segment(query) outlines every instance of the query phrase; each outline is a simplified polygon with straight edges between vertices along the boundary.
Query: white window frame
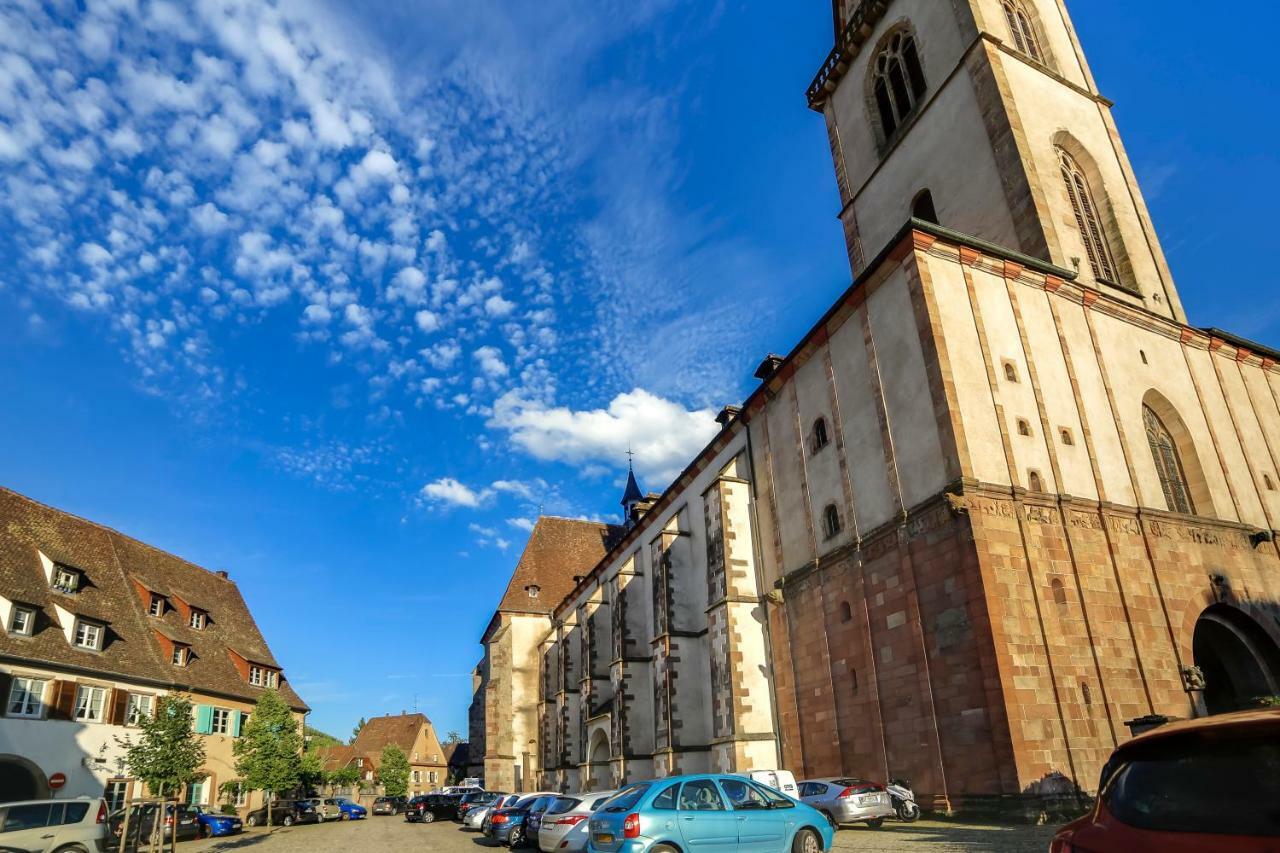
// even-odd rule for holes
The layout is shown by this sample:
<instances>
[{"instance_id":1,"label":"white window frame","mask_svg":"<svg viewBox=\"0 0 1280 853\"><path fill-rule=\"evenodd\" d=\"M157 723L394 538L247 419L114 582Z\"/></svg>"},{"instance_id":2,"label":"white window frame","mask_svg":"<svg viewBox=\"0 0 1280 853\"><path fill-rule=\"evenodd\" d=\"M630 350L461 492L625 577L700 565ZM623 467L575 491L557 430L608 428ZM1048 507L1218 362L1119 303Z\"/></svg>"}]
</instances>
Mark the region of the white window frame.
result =
<instances>
[{"instance_id":1,"label":"white window frame","mask_svg":"<svg viewBox=\"0 0 1280 853\"><path fill-rule=\"evenodd\" d=\"M238 782L235 787L234 800L234 806L241 807L247 805L249 792L244 784Z\"/></svg>"},{"instance_id":2,"label":"white window frame","mask_svg":"<svg viewBox=\"0 0 1280 853\"><path fill-rule=\"evenodd\" d=\"M266 686L270 688L277 688L279 684L279 673L273 670L267 670L266 675Z\"/></svg>"},{"instance_id":3,"label":"white window frame","mask_svg":"<svg viewBox=\"0 0 1280 853\"><path fill-rule=\"evenodd\" d=\"M80 722L100 723L105 721L106 711L107 688L95 685L82 684L78 686L73 716L74 720Z\"/></svg>"},{"instance_id":4,"label":"white window frame","mask_svg":"<svg viewBox=\"0 0 1280 853\"><path fill-rule=\"evenodd\" d=\"M47 680L33 677L19 676L12 679L10 692L6 700L5 710L6 716L20 718L41 718L44 713L44 695L49 683ZM21 707L16 712L13 707L19 694L21 694Z\"/></svg>"},{"instance_id":5,"label":"white window frame","mask_svg":"<svg viewBox=\"0 0 1280 853\"><path fill-rule=\"evenodd\" d=\"M231 723L231 718L232 710L215 706L212 709L210 719L210 734L230 735L232 730Z\"/></svg>"},{"instance_id":6,"label":"white window frame","mask_svg":"<svg viewBox=\"0 0 1280 853\"><path fill-rule=\"evenodd\" d=\"M51 585L54 589L69 593L74 593L79 590L80 582L80 574L75 570L59 565L55 565L52 578ZM64 577L67 581L64 583Z\"/></svg>"},{"instance_id":7,"label":"white window frame","mask_svg":"<svg viewBox=\"0 0 1280 853\"><path fill-rule=\"evenodd\" d=\"M188 626L196 630L202 630L206 627L207 617L205 611L192 608Z\"/></svg>"},{"instance_id":8,"label":"white window frame","mask_svg":"<svg viewBox=\"0 0 1280 853\"><path fill-rule=\"evenodd\" d=\"M164 597L153 593L151 599L148 611L149 616L158 618L164 615Z\"/></svg>"},{"instance_id":9,"label":"white window frame","mask_svg":"<svg viewBox=\"0 0 1280 853\"><path fill-rule=\"evenodd\" d=\"M139 726L143 717L150 717L154 714L155 702L155 697L150 694L130 693L126 704L125 721L125 726Z\"/></svg>"},{"instance_id":10,"label":"white window frame","mask_svg":"<svg viewBox=\"0 0 1280 853\"><path fill-rule=\"evenodd\" d=\"M265 686L265 670L261 667L251 665L249 668L249 683L253 686Z\"/></svg>"},{"instance_id":11,"label":"white window frame","mask_svg":"<svg viewBox=\"0 0 1280 853\"><path fill-rule=\"evenodd\" d=\"M10 618L9 633L18 636L33 636L36 611L32 608L21 606L14 606ZM23 617L23 626L19 627L19 616Z\"/></svg>"},{"instance_id":12,"label":"white window frame","mask_svg":"<svg viewBox=\"0 0 1280 853\"><path fill-rule=\"evenodd\" d=\"M173 665L181 667L185 667L189 659L189 650L188 646L175 644L171 660Z\"/></svg>"},{"instance_id":13,"label":"white window frame","mask_svg":"<svg viewBox=\"0 0 1280 853\"><path fill-rule=\"evenodd\" d=\"M77 619L73 636L73 645L78 648L88 650L101 651L105 628L99 623L81 619Z\"/></svg>"}]
</instances>

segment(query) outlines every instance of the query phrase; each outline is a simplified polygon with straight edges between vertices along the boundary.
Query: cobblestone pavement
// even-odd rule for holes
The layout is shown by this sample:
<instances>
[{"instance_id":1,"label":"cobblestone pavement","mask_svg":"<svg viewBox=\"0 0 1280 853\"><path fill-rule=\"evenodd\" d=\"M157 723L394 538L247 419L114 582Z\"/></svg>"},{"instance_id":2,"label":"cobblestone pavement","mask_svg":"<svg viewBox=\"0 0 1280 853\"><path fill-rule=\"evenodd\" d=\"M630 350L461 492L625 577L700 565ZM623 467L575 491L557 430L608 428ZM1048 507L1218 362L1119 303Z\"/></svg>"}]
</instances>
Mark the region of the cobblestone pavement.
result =
<instances>
[{"instance_id":1,"label":"cobblestone pavement","mask_svg":"<svg viewBox=\"0 0 1280 853\"><path fill-rule=\"evenodd\" d=\"M451 821L427 825L409 824L399 817L378 817L360 821L278 828L269 833L264 829L250 829L238 836L179 844L178 853L363 853L395 853L415 851L438 851L442 853L482 853L501 850L476 833L463 831ZM862 827L843 829L836 834L835 853L850 851L953 853L1046 853L1053 827L999 826L947 823L923 820L911 825L889 822L876 831ZM530 847L526 853L537 853Z\"/></svg>"}]
</instances>

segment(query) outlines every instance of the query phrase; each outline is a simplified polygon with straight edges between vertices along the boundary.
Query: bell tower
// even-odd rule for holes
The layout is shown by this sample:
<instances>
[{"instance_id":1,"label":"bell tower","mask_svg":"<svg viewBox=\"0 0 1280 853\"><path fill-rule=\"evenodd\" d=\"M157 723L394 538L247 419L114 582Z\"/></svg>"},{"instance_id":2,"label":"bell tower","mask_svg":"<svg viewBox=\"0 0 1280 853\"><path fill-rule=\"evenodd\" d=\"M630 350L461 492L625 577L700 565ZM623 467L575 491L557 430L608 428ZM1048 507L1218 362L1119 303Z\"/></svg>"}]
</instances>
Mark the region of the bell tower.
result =
<instances>
[{"instance_id":1,"label":"bell tower","mask_svg":"<svg viewBox=\"0 0 1280 853\"><path fill-rule=\"evenodd\" d=\"M841 216L853 275L857 276L912 215L1078 272L1078 282L1181 323L1186 319L1159 242L1111 113L1111 103L1099 91L1062 0L834 0L835 45L806 93L810 107L824 114L841 196Z\"/></svg>"}]
</instances>

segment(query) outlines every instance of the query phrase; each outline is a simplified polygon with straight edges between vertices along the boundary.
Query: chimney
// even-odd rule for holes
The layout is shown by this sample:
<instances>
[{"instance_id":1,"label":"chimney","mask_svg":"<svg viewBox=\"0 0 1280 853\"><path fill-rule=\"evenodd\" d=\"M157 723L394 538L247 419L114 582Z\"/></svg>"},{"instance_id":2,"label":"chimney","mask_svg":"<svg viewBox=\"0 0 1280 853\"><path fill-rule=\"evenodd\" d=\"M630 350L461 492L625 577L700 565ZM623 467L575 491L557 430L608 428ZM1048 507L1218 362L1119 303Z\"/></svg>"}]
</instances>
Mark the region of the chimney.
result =
<instances>
[{"instance_id":1,"label":"chimney","mask_svg":"<svg viewBox=\"0 0 1280 853\"><path fill-rule=\"evenodd\" d=\"M783 357L776 354L770 353L764 359L757 368L754 374L756 378L766 381L778 368L784 360Z\"/></svg>"},{"instance_id":2,"label":"chimney","mask_svg":"<svg viewBox=\"0 0 1280 853\"><path fill-rule=\"evenodd\" d=\"M737 406L727 405L720 410L715 419L717 423L724 427L742 411L741 407Z\"/></svg>"},{"instance_id":3,"label":"chimney","mask_svg":"<svg viewBox=\"0 0 1280 853\"><path fill-rule=\"evenodd\" d=\"M215 572L217 576L224 579L228 579L228 572L225 570L219 570Z\"/></svg>"}]
</instances>

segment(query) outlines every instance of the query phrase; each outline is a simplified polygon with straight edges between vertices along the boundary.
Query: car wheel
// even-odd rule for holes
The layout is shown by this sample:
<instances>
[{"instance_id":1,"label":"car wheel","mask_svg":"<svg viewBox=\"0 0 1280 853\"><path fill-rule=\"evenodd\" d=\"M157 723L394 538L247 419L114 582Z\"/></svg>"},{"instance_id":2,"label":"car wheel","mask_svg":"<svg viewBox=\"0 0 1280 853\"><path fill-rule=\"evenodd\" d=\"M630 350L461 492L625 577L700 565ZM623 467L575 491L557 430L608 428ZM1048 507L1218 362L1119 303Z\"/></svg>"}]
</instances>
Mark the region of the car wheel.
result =
<instances>
[{"instance_id":1,"label":"car wheel","mask_svg":"<svg viewBox=\"0 0 1280 853\"><path fill-rule=\"evenodd\" d=\"M510 849L516 849L524 845L524 827L518 826L511 830L508 840L508 845Z\"/></svg>"},{"instance_id":2,"label":"car wheel","mask_svg":"<svg viewBox=\"0 0 1280 853\"><path fill-rule=\"evenodd\" d=\"M285 815L282 820L282 825L286 827L291 827L294 821L292 815Z\"/></svg>"},{"instance_id":3,"label":"car wheel","mask_svg":"<svg viewBox=\"0 0 1280 853\"><path fill-rule=\"evenodd\" d=\"M350 815L346 812L342 812L339 820L346 821L350 820Z\"/></svg>"},{"instance_id":4,"label":"car wheel","mask_svg":"<svg viewBox=\"0 0 1280 853\"><path fill-rule=\"evenodd\" d=\"M421 817L422 822L427 823L434 822L436 817L433 812L425 811Z\"/></svg>"},{"instance_id":5,"label":"car wheel","mask_svg":"<svg viewBox=\"0 0 1280 853\"><path fill-rule=\"evenodd\" d=\"M89 853L84 846L77 844L70 844L56 849L55 853Z\"/></svg>"},{"instance_id":6,"label":"car wheel","mask_svg":"<svg viewBox=\"0 0 1280 853\"><path fill-rule=\"evenodd\" d=\"M805 828L798 831L794 838L792 846L792 853L821 853L822 849L821 841L816 833L813 830Z\"/></svg>"},{"instance_id":7,"label":"car wheel","mask_svg":"<svg viewBox=\"0 0 1280 853\"><path fill-rule=\"evenodd\" d=\"M258 819L255 815L250 815L246 817L245 824L250 827L256 827L258 824Z\"/></svg>"},{"instance_id":8,"label":"car wheel","mask_svg":"<svg viewBox=\"0 0 1280 853\"><path fill-rule=\"evenodd\" d=\"M884 822L884 818L878 818L866 821L867 826L872 829L878 829L882 826Z\"/></svg>"}]
</instances>

